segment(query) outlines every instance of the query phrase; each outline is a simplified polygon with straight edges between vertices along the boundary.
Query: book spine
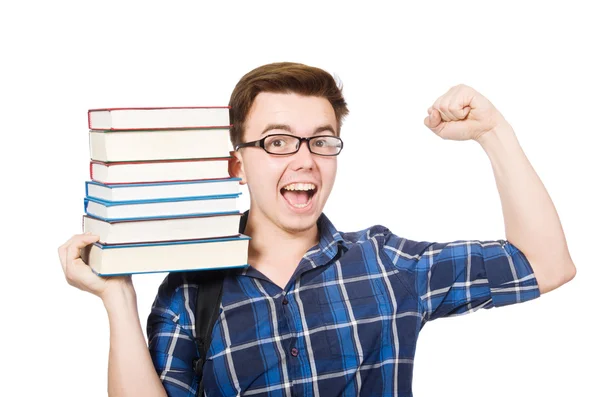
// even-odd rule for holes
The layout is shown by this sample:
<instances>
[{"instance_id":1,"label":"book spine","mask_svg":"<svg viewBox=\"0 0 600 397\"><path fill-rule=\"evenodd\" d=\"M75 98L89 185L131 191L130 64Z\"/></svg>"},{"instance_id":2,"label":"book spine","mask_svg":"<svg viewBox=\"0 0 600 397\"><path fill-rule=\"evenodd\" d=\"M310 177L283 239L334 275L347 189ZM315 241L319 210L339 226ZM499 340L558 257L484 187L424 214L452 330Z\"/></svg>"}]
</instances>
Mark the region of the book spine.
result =
<instances>
[{"instance_id":1,"label":"book spine","mask_svg":"<svg viewBox=\"0 0 600 397\"><path fill-rule=\"evenodd\" d=\"M121 218L108 218L102 217L96 214L91 214L87 212L86 213L87 216L97 219L110 223L123 222L133 221L152 220L163 220L184 218L191 217L197 217L211 215L235 215L239 214L239 211L227 211L225 212L201 213L194 213L179 215L167 215L169 216L162 215L141 217Z\"/></svg>"},{"instance_id":2,"label":"book spine","mask_svg":"<svg viewBox=\"0 0 600 397\"><path fill-rule=\"evenodd\" d=\"M140 131L158 131L181 130L191 130L214 129L229 129L233 126L232 125L214 126L197 126L179 127L173 128L173 127L141 128L118 128L112 127L108 129L105 128L101 129L95 129L90 126L90 130L97 132L103 132L107 133L112 132L125 132L130 131L135 132Z\"/></svg>"},{"instance_id":3,"label":"book spine","mask_svg":"<svg viewBox=\"0 0 600 397\"><path fill-rule=\"evenodd\" d=\"M225 178L213 179L215 178L205 179L200 179L178 180L155 181L149 182L134 182L130 181L126 182L115 182L107 181L103 182L95 180L92 181L103 185L109 188L117 187L130 186L144 185L151 184L171 184L194 183L198 183L214 181L214 182L221 181L225 181L230 178L223 177Z\"/></svg>"},{"instance_id":4,"label":"book spine","mask_svg":"<svg viewBox=\"0 0 600 397\"><path fill-rule=\"evenodd\" d=\"M106 108L101 108L89 109L88 112L99 111L127 110L150 110L173 109L208 109L221 108L226 109L224 108L230 109L230 106L178 106L174 107L128 107Z\"/></svg>"},{"instance_id":5,"label":"book spine","mask_svg":"<svg viewBox=\"0 0 600 397\"><path fill-rule=\"evenodd\" d=\"M95 163L109 167L110 166L126 165L137 164L143 164L166 163L178 163L201 162L224 161L228 161L234 157L230 156L227 156L225 157L212 157L202 158L180 159L167 159L145 160L121 161L112 161L110 162L98 160L91 160L91 163ZM224 179L222 178L212 178L215 179Z\"/></svg>"}]
</instances>

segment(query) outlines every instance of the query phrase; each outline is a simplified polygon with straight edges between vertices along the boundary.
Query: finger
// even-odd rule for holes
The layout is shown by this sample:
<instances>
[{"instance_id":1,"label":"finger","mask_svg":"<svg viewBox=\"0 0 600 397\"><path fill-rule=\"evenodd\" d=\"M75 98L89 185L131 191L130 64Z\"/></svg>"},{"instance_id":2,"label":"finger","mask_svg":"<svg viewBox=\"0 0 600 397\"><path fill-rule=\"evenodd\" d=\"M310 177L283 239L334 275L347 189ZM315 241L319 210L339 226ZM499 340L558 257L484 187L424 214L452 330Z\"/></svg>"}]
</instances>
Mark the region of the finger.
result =
<instances>
[{"instance_id":1,"label":"finger","mask_svg":"<svg viewBox=\"0 0 600 397\"><path fill-rule=\"evenodd\" d=\"M468 107L456 108L450 108L450 110L458 119L459 120L463 120L467 119L471 110L471 108L467 106Z\"/></svg>"},{"instance_id":2,"label":"finger","mask_svg":"<svg viewBox=\"0 0 600 397\"><path fill-rule=\"evenodd\" d=\"M88 232L80 234L75 234L59 247L59 249L68 247L75 239L80 238L84 236L91 236L92 234L91 232Z\"/></svg>"},{"instance_id":3,"label":"finger","mask_svg":"<svg viewBox=\"0 0 600 397\"><path fill-rule=\"evenodd\" d=\"M93 286L95 282L100 277L94 273L90 266L88 266L81 258L77 258L70 263L70 264L65 275L68 283L73 286L85 291L95 293L93 290Z\"/></svg>"},{"instance_id":4,"label":"finger","mask_svg":"<svg viewBox=\"0 0 600 397\"><path fill-rule=\"evenodd\" d=\"M457 121L462 120L462 115L458 108L456 96L456 93L453 93L452 95L447 98L446 99L444 105L445 110L451 119L451 121Z\"/></svg>"},{"instance_id":5,"label":"finger","mask_svg":"<svg viewBox=\"0 0 600 397\"><path fill-rule=\"evenodd\" d=\"M424 124L429 128L436 132L435 130L439 128L439 127L442 122L442 118L440 112L433 108L429 116L424 119Z\"/></svg>"},{"instance_id":6,"label":"finger","mask_svg":"<svg viewBox=\"0 0 600 397\"><path fill-rule=\"evenodd\" d=\"M438 136L439 136L443 139L450 139L460 141L471 139L469 131L472 131L476 124L475 120L465 120L463 121L456 121L445 123L444 122L443 129L438 132Z\"/></svg>"},{"instance_id":7,"label":"finger","mask_svg":"<svg viewBox=\"0 0 600 397\"><path fill-rule=\"evenodd\" d=\"M67 252L64 270L64 274L69 284L78 288L86 290L86 279L89 280L91 268L85 263L81 257L81 249L96 241L100 237L93 235L78 235L73 238L73 242L67 247Z\"/></svg>"},{"instance_id":8,"label":"finger","mask_svg":"<svg viewBox=\"0 0 600 397\"><path fill-rule=\"evenodd\" d=\"M68 246L72 243L73 239L78 235L74 235L68 240L64 243L58 248L58 253L61 264L63 271L65 271L66 263L67 250Z\"/></svg>"},{"instance_id":9,"label":"finger","mask_svg":"<svg viewBox=\"0 0 600 397\"><path fill-rule=\"evenodd\" d=\"M467 87L459 86L459 88L452 96L450 101L449 110L458 120L462 120L466 119L471 109L471 102L473 98L472 90Z\"/></svg>"},{"instance_id":10,"label":"finger","mask_svg":"<svg viewBox=\"0 0 600 397\"><path fill-rule=\"evenodd\" d=\"M80 256L80 250L90 244L96 242L99 238L99 236L93 235L79 235L74 238L72 242L67 248L67 253L66 260L67 266L71 260L72 261Z\"/></svg>"},{"instance_id":11,"label":"finger","mask_svg":"<svg viewBox=\"0 0 600 397\"><path fill-rule=\"evenodd\" d=\"M432 108L437 110L440 114L442 121L452 121L453 119L452 115L451 114L448 110L449 99L448 98L448 94L445 94L436 100Z\"/></svg>"},{"instance_id":12,"label":"finger","mask_svg":"<svg viewBox=\"0 0 600 397\"><path fill-rule=\"evenodd\" d=\"M487 107L492 104L483 95L476 90L468 86L462 84L457 87L459 87L458 96L460 100L463 107L469 106L472 109L476 109L483 106Z\"/></svg>"},{"instance_id":13,"label":"finger","mask_svg":"<svg viewBox=\"0 0 600 397\"><path fill-rule=\"evenodd\" d=\"M65 271L66 264L67 246L64 244L59 247L58 252L59 258L63 271Z\"/></svg>"},{"instance_id":14,"label":"finger","mask_svg":"<svg viewBox=\"0 0 600 397\"><path fill-rule=\"evenodd\" d=\"M453 98L452 102L448 106L448 112L452 115L453 121L457 121L464 120L468 115L470 111L470 107L462 105L462 103L459 98Z\"/></svg>"}]
</instances>

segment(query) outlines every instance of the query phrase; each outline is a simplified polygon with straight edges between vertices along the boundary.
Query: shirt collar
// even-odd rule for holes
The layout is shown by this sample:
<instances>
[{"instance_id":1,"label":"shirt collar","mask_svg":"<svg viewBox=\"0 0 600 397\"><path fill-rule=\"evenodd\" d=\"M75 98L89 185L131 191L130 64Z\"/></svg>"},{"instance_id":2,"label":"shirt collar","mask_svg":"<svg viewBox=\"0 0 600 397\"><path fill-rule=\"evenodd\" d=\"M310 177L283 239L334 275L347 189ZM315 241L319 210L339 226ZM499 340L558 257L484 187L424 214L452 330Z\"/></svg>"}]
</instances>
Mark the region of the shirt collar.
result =
<instances>
[{"instance_id":1,"label":"shirt collar","mask_svg":"<svg viewBox=\"0 0 600 397\"><path fill-rule=\"evenodd\" d=\"M319 253L325 254L325 259L332 259L338 254L338 250L340 246L347 250L349 247L348 243L343 239L340 233L325 214L322 212L317 221L317 225L319 232L319 243L314 247L309 250L305 256L316 257L312 260L317 259ZM243 214L240 220L239 229L239 233L243 234L248 220L249 210L246 210ZM319 249L315 252L315 247Z\"/></svg>"},{"instance_id":2,"label":"shirt collar","mask_svg":"<svg viewBox=\"0 0 600 397\"><path fill-rule=\"evenodd\" d=\"M317 223L319 231L320 236L319 247L322 251L331 253L332 257L336 255L338 251L338 247L341 246L347 250L349 248L348 244L342 237L340 233L325 214L321 213L320 217L318 219Z\"/></svg>"}]
</instances>

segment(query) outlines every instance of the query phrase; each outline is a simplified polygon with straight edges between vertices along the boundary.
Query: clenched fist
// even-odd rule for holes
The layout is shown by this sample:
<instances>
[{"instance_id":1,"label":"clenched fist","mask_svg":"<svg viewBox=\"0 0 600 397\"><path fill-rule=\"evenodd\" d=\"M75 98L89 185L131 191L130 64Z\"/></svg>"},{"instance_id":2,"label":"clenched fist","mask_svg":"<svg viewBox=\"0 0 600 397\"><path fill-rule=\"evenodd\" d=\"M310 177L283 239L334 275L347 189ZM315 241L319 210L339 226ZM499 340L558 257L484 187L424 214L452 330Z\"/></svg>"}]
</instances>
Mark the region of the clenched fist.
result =
<instances>
[{"instance_id":1,"label":"clenched fist","mask_svg":"<svg viewBox=\"0 0 600 397\"><path fill-rule=\"evenodd\" d=\"M436 100L428 110L429 116L424 119L424 124L435 133L444 139L453 140L478 140L484 135L500 126L508 124L502 115L487 98L472 88L462 84L453 87L447 92Z\"/></svg>"}]
</instances>

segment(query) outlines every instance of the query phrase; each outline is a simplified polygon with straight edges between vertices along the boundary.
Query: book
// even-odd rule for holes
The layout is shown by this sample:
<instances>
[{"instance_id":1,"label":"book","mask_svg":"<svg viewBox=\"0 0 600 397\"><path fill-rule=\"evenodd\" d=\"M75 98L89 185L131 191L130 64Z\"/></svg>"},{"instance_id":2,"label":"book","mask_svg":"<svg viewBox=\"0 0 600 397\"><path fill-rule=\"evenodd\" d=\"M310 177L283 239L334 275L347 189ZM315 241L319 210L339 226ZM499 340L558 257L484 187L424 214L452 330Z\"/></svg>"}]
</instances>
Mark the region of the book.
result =
<instances>
[{"instance_id":1,"label":"book","mask_svg":"<svg viewBox=\"0 0 600 397\"><path fill-rule=\"evenodd\" d=\"M116 220L129 220L143 218L168 218L197 215L236 213L239 212L237 208L237 199L241 193L229 195L193 197L185 198L162 199L129 201L105 201L89 197L84 198L84 210L85 214L107 221Z\"/></svg>"},{"instance_id":2,"label":"book","mask_svg":"<svg viewBox=\"0 0 600 397\"><path fill-rule=\"evenodd\" d=\"M236 237L212 239L141 244L103 245L96 242L85 247L82 251L82 258L91 268L95 273L101 276L109 276L145 273L184 271L240 267L247 267L248 246L250 238L242 234Z\"/></svg>"},{"instance_id":3,"label":"book","mask_svg":"<svg viewBox=\"0 0 600 397\"><path fill-rule=\"evenodd\" d=\"M137 243L148 243L165 241L202 239L218 237L229 237L239 235L239 224L242 213L235 214L194 216L190 217L170 218L119 220L106 221L83 214L83 232L89 232L100 237L98 243L105 245Z\"/></svg>"},{"instance_id":4,"label":"book","mask_svg":"<svg viewBox=\"0 0 600 397\"><path fill-rule=\"evenodd\" d=\"M111 163L95 161L90 161L90 178L94 181L106 184L129 183L160 182L172 182L196 180L217 179L224 179L230 177L228 170L228 161L230 157L218 158L194 160L162 160L142 162L115 162Z\"/></svg>"},{"instance_id":5,"label":"book","mask_svg":"<svg viewBox=\"0 0 600 397\"><path fill-rule=\"evenodd\" d=\"M92 160L108 162L159 160L211 158L228 156L230 151L229 129L188 129L186 130L151 130L129 131L89 131L89 137L90 155Z\"/></svg>"},{"instance_id":6,"label":"book","mask_svg":"<svg viewBox=\"0 0 600 397\"><path fill-rule=\"evenodd\" d=\"M225 179L175 182L122 184L116 184L108 185L93 181L86 181L85 186L85 196L95 198L105 201L127 201L161 199L182 197L193 197L213 195L219 195L236 194L240 192L239 184L240 178L229 178Z\"/></svg>"},{"instance_id":7,"label":"book","mask_svg":"<svg viewBox=\"0 0 600 397\"><path fill-rule=\"evenodd\" d=\"M230 127L229 106L209 106L207 107L164 107L142 108L116 108L94 109L88 110L88 124L90 130L125 130L148 129L166 129L216 127L226 128Z\"/></svg>"}]
</instances>

